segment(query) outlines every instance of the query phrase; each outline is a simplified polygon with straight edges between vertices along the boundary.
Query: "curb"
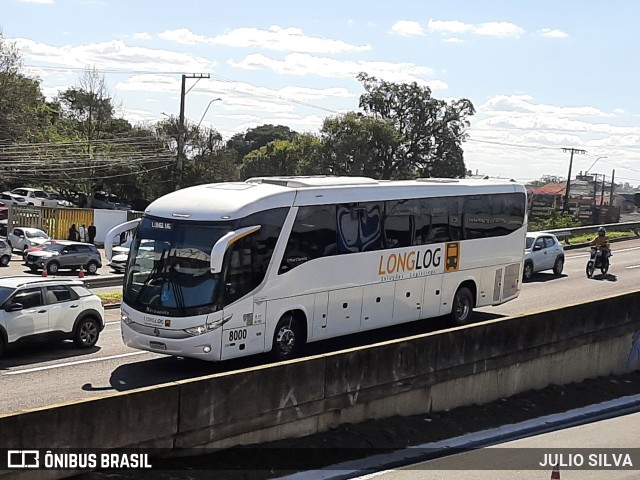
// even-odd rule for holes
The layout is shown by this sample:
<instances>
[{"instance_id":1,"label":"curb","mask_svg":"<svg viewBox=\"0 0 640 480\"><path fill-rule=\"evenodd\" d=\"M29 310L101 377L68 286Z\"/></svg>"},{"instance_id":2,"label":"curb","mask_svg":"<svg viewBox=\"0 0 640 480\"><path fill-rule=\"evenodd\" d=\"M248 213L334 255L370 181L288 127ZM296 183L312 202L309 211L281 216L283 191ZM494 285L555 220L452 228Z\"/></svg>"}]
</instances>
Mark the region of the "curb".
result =
<instances>
[{"instance_id":1,"label":"curb","mask_svg":"<svg viewBox=\"0 0 640 480\"><path fill-rule=\"evenodd\" d=\"M279 480L342 480L358 478L368 479L386 471L393 470L410 465L469 451L523 438L581 425L640 411L640 395L634 395L582 407L562 413L548 415L525 421L467 434L435 442L412 446L405 449L333 465L320 469L290 474L279 478Z\"/></svg>"}]
</instances>

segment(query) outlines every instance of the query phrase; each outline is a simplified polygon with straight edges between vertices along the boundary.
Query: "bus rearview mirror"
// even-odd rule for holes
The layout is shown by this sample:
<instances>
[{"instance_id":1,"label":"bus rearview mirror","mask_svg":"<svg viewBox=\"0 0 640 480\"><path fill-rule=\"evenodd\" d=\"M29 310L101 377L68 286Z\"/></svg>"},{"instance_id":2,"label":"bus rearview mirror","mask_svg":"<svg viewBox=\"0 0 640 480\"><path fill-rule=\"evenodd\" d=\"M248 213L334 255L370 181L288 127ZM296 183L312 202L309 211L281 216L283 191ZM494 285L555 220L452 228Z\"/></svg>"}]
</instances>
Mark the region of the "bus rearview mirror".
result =
<instances>
[{"instance_id":1,"label":"bus rearview mirror","mask_svg":"<svg viewBox=\"0 0 640 480\"><path fill-rule=\"evenodd\" d=\"M210 269L211 273L219 273L222 271L222 267L224 255L228 248L234 243L244 237L259 230L261 228L260 224L255 226L246 227L233 231L229 232L223 236L216 242L211 251L210 262Z\"/></svg>"}]
</instances>

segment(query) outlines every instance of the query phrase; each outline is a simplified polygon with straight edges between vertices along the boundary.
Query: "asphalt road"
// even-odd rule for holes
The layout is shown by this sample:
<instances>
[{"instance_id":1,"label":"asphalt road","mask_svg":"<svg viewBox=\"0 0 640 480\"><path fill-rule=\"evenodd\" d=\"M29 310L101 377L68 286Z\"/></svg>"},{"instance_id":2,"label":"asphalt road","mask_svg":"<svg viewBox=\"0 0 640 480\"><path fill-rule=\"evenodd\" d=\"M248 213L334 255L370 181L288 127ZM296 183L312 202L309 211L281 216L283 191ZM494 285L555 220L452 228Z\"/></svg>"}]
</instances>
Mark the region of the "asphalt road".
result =
<instances>
[{"instance_id":1,"label":"asphalt road","mask_svg":"<svg viewBox=\"0 0 640 480\"><path fill-rule=\"evenodd\" d=\"M523 480L556 478L564 480L637 480L640 475L640 454L638 448L638 429L640 425L640 413L635 413L504 443L493 447L419 463L399 469L375 474L376 480L421 480L427 478L442 480ZM549 463L545 454L551 455L554 462L559 458L562 463L556 477L552 476L553 467L536 467L536 463ZM614 453L625 467L621 469L615 469ZM353 480L370 480L374 475L367 475ZM562 457L554 457L556 453L564 453ZM574 466L581 463L580 468Z\"/></svg>"},{"instance_id":2,"label":"asphalt road","mask_svg":"<svg viewBox=\"0 0 640 480\"><path fill-rule=\"evenodd\" d=\"M73 400L91 397L246 367L267 362L265 355L218 363L210 363L171 357L131 349L123 345L120 337L119 310L108 310L106 317L107 324L97 345L89 350L77 350L70 341L46 345L36 344L10 350L0 362L0 413L6 413ZM475 314L478 321L558 307L637 290L640 283L640 239L614 244L611 271L606 276L595 275L593 279L586 278L584 270L588 255L587 249L570 250L566 252L565 272L559 278L550 273L537 274L531 282L525 284L518 299L500 306L482 309ZM314 354L437 330L447 326L445 319L439 318L379 330L308 345L307 354Z\"/></svg>"}]
</instances>

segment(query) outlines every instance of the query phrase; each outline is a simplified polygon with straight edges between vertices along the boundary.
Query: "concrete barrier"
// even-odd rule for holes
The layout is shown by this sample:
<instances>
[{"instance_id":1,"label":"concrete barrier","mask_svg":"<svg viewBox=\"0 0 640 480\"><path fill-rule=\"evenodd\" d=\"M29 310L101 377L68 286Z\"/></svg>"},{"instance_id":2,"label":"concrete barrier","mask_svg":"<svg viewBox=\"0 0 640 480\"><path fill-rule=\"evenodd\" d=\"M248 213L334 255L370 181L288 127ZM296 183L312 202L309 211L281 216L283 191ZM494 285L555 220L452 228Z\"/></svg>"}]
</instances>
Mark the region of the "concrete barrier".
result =
<instances>
[{"instance_id":1,"label":"concrete barrier","mask_svg":"<svg viewBox=\"0 0 640 480\"><path fill-rule=\"evenodd\" d=\"M0 417L0 447L23 448L89 447L106 449L131 446L154 445L177 449L201 446L225 448L233 445L257 443L321 432L345 422L355 423L371 419L430 412L490 401L551 384L564 384L598 376L624 373L640 367L640 291L556 310L496 320L330 354L174 383L112 396Z\"/></svg>"}]
</instances>

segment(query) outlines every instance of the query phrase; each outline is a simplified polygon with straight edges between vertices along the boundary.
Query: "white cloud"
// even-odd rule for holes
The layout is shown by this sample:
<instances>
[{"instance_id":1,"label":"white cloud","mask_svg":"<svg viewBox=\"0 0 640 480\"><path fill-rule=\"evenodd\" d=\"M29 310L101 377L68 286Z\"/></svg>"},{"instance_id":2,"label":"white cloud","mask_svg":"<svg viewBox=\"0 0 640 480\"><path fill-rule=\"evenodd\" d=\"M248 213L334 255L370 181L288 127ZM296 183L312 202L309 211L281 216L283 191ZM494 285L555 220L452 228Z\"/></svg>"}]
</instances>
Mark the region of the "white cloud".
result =
<instances>
[{"instance_id":1,"label":"white cloud","mask_svg":"<svg viewBox=\"0 0 640 480\"><path fill-rule=\"evenodd\" d=\"M554 38L564 38L568 37L568 34L560 30L554 29L544 28L538 31L538 32L541 36L545 37Z\"/></svg>"},{"instance_id":2,"label":"white cloud","mask_svg":"<svg viewBox=\"0 0 640 480\"><path fill-rule=\"evenodd\" d=\"M424 31L420 23L415 21L401 20L393 24L389 32L401 36L421 36L425 35Z\"/></svg>"},{"instance_id":3,"label":"white cloud","mask_svg":"<svg viewBox=\"0 0 640 480\"><path fill-rule=\"evenodd\" d=\"M464 40L461 39L456 37L450 37L443 39L443 42L450 43L464 43Z\"/></svg>"},{"instance_id":4,"label":"white cloud","mask_svg":"<svg viewBox=\"0 0 640 480\"><path fill-rule=\"evenodd\" d=\"M269 69L279 74L301 76L310 74L329 78L355 78L361 71L388 81L399 82L416 82L423 85L428 85L434 90L445 89L449 87L440 80L428 81L421 77L434 75L432 69L409 63L375 62L371 61L343 61L325 57L318 57L306 54L294 53L288 55L282 60L278 60L259 54L247 55L241 62L229 61L232 66L247 70Z\"/></svg>"},{"instance_id":5,"label":"white cloud","mask_svg":"<svg viewBox=\"0 0 640 480\"><path fill-rule=\"evenodd\" d=\"M150 34L146 32L137 32L139 33L134 33L132 37L133 39L142 40L151 40L151 38L152 38Z\"/></svg>"},{"instance_id":6,"label":"white cloud","mask_svg":"<svg viewBox=\"0 0 640 480\"><path fill-rule=\"evenodd\" d=\"M489 115L497 115L504 113L540 114L563 118L592 116L599 117L610 117L614 114L604 112L594 107L589 106L569 107L533 103L531 95L497 95L486 101L481 107L484 112Z\"/></svg>"},{"instance_id":7,"label":"white cloud","mask_svg":"<svg viewBox=\"0 0 640 480\"><path fill-rule=\"evenodd\" d=\"M98 69L109 69L121 71L177 72L205 72L213 69L216 63L205 58L172 51L141 47L129 46L120 40L73 46L68 45L60 47L36 42L32 40L23 38L16 38L16 43L25 57L32 60L74 68L84 68L88 66L94 66Z\"/></svg>"},{"instance_id":8,"label":"white cloud","mask_svg":"<svg viewBox=\"0 0 640 480\"><path fill-rule=\"evenodd\" d=\"M121 116L133 124L147 124L154 123L158 121L158 116L152 112L146 110L132 109L121 109L116 113Z\"/></svg>"},{"instance_id":9,"label":"white cloud","mask_svg":"<svg viewBox=\"0 0 640 480\"><path fill-rule=\"evenodd\" d=\"M64 91L70 87L70 85L61 85L52 87L48 86L41 86L41 90L43 94L46 98L50 100L57 96L58 96L59 92Z\"/></svg>"},{"instance_id":10,"label":"white cloud","mask_svg":"<svg viewBox=\"0 0 640 480\"><path fill-rule=\"evenodd\" d=\"M205 79L194 86L191 92L222 98L225 105L228 98L237 96L242 97L258 97L271 100L275 99L280 102L297 101L302 102L333 98L357 98L358 95L343 88L337 87L318 89L290 86L278 89L256 86L241 82L218 81L214 79ZM166 93L180 91L180 81L177 77L165 75L145 75L133 75L125 81L116 84L116 88L129 91L166 92Z\"/></svg>"},{"instance_id":11,"label":"white cloud","mask_svg":"<svg viewBox=\"0 0 640 480\"><path fill-rule=\"evenodd\" d=\"M252 28L238 28L214 37L209 37L196 34L185 28L165 31L159 34L159 38L185 44L193 44L202 43L212 45L220 45L239 48L258 47L272 50L311 53L330 53L371 51L371 45L353 45L343 41L305 35L301 29L295 27L283 28L274 24L267 30Z\"/></svg>"},{"instance_id":12,"label":"white cloud","mask_svg":"<svg viewBox=\"0 0 640 480\"><path fill-rule=\"evenodd\" d=\"M21 2L26 3L42 4L46 4L50 5L54 4L54 0L20 0Z\"/></svg>"},{"instance_id":13,"label":"white cloud","mask_svg":"<svg viewBox=\"0 0 640 480\"><path fill-rule=\"evenodd\" d=\"M574 171L585 170L593 161L595 155L606 155L614 160L625 177L624 167L632 167L637 164L637 146L640 142L640 127L607 124L601 119L614 117L615 113L604 112L592 106L566 106L535 103L532 97L527 95L500 95L489 99L477 109L477 114L471 119L472 125L469 131L469 139L464 145L465 161L468 168L492 175L500 174L520 179L540 178L544 173L567 177L568 155L561 150L566 147L584 148L590 155L581 155L574 159ZM635 176L630 171L626 176Z\"/></svg>"},{"instance_id":14,"label":"white cloud","mask_svg":"<svg viewBox=\"0 0 640 480\"><path fill-rule=\"evenodd\" d=\"M489 22L478 24L469 24L459 21L440 21L429 19L428 24L429 30L435 33L439 33L445 35L453 35L470 34L483 36L502 37L519 37L523 35L525 31L520 27L512 23L506 22Z\"/></svg>"}]
</instances>

